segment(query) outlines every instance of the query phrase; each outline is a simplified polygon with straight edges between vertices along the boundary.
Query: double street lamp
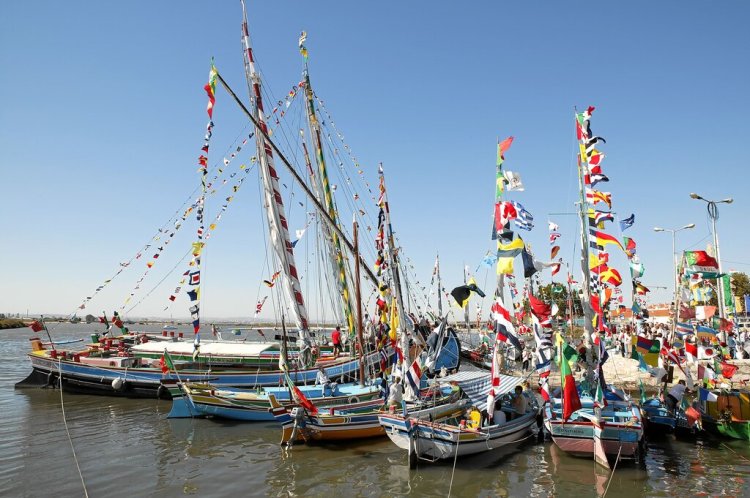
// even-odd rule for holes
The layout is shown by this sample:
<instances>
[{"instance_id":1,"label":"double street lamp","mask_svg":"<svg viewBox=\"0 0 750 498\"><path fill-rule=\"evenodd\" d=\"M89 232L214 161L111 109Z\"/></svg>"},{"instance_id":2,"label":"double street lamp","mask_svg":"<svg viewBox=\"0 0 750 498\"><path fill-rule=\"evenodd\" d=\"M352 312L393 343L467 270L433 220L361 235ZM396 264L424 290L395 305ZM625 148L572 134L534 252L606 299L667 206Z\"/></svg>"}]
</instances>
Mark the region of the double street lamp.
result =
<instances>
[{"instance_id":1,"label":"double street lamp","mask_svg":"<svg viewBox=\"0 0 750 498\"><path fill-rule=\"evenodd\" d=\"M674 292L673 301L676 308L677 306L677 293L678 285L677 278L676 261L675 234L680 231L688 229L691 229L695 227L695 223L691 223L679 228L673 229L657 227L653 227L655 232L670 232L672 236L672 262L673 278ZM679 310L675 309L675 317L678 317Z\"/></svg>"},{"instance_id":2,"label":"double street lamp","mask_svg":"<svg viewBox=\"0 0 750 498\"><path fill-rule=\"evenodd\" d=\"M706 199L695 193L690 193L690 197L693 199L701 200L707 203L707 208L708 214L712 221L712 230L714 242L715 254L718 266L718 272L721 276L721 261L720 257L718 235L716 229L716 221L719 217L718 204L724 203L731 204L734 200L731 198L726 198L722 200L716 201ZM719 315L721 318L725 318L724 301L724 295L723 276L722 279L717 288L717 292Z\"/></svg>"}]
</instances>

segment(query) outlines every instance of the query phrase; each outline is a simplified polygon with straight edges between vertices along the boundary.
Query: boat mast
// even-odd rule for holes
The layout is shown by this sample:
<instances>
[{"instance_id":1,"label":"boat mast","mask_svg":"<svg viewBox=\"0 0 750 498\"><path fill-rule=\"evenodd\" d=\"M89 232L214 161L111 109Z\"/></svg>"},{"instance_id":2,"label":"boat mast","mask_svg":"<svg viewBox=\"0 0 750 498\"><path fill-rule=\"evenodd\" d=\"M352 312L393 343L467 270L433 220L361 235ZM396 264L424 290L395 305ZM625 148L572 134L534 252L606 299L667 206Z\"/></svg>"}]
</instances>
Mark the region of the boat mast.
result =
<instances>
[{"instance_id":1,"label":"boat mast","mask_svg":"<svg viewBox=\"0 0 750 498\"><path fill-rule=\"evenodd\" d=\"M242 38L246 79L253 113L257 125L256 138L257 153L264 190L266 210L271 241L285 277L284 286L295 323L300 332L300 339L304 340L308 338L308 317L302 294L292 246L288 230L288 226L278 181L278 176L274 165L273 148L266 138L268 131L265 121L261 91L261 81L255 67L253 52L250 42L245 1L241 0L243 13Z\"/></svg>"},{"instance_id":2,"label":"boat mast","mask_svg":"<svg viewBox=\"0 0 750 498\"><path fill-rule=\"evenodd\" d=\"M380 202L384 214L385 236L385 253L387 258L391 276L392 291L396 303L398 316L398 329L396 332L400 338L402 351L405 365L410 365L411 363L407 333L404 327L404 311L402 294L401 289L398 256L398 250L396 249L390 217L389 207L385 185L384 175L382 163L379 163L379 171L381 195Z\"/></svg>"},{"instance_id":3,"label":"boat mast","mask_svg":"<svg viewBox=\"0 0 750 498\"><path fill-rule=\"evenodd\" d=\"M303 32L299 40L299 46L305 62L304 73L306 104L306 112L317 164L320 175L319 180L322 185L323 196L328 213L334 221L338 223L337 209L333 197L328 176L327 168L323 152L322 146L320 125L315 112L313 93L310 81L308 65L308 53L304 45L307 33ZM332 243L331 249L335 258L337 275L337 281L344 315L350 336L354 335L355 331L354 314L352 310L351 298L346 273L346 263L340 240L336 232L328 229L326 235Z\"/></svg>"},{"instance_id":4,"label":"boat mast","mask_svg":"<svg viewBox=\"0 0 750 498\"><path fill-rule=\"evenodd\" d=\"M438 314L441 320L443 316L442 309L442 289L440 273L439 258L439 252L436 257L436 263L437 283L438 305Z\"/></svg>"},{"instance_id":5,"label":"boat mast","mask_svg":"<svg viewBox=\"0 0 750 498\"><path fill-rule=\"evenodd\" d=\"M582 287L582 306L584 317L584 343L587 353L586 363L587 367L586 378L590 383L593 378L592 366L593 362L592 341L594 332L593 325L593 309L591 305L591 280L589 264L588 210L588 204L586 200L586 180L588 169L588 159L586 153L586 141L589 137L585 135L584 124L580 121L583 119L582 114L575 112L574 116L577 124L579 147L577 164L578 168L579 190L579 199L578 203L581 227L581 264L583 280Z\"/></svg>"},{"instance_id":6,"label":"boat mast","mask_svg":"<svg viewBox=\"0 0 750 498\"><path fill-rule=\"evenodd\" d=\"M364 367L364 357L363 320L362 313L360 267L358 237L358 225L355 213L353 221L353 239L355 258L355 291L357 311L357 336L359 347L359 367L360 385L364 387L364 380L365 376Z\"/></svg>"}]
</instances>

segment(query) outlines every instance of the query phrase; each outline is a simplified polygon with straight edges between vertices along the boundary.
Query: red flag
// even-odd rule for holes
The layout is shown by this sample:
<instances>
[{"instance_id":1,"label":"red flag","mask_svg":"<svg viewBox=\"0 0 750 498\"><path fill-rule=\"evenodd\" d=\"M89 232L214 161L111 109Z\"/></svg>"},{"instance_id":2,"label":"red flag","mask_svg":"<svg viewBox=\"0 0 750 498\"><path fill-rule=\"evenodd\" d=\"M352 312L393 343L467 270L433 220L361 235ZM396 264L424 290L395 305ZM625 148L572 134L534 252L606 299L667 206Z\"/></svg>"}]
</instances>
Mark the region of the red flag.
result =
<instances>
[{"instance_id":1,"label":"red flag","mask_svg":"<svg viewBox=\"0 0 750 498\"><path fill-rule=\"evenodd\" d=\"M317 415L318 411L317 407L309 400L305 397L301 390L295 385L292 385L292 388L295 400L312 415Z\"/></svg>"},{"instance_id":2,"label":"red flag","mask_svg":"<svg viewBox=\"0 0 750 498\"><path fill-rule=\"evenodd\" d=\"M721 362L722 371L722 375L726 378L729 379L734 375L738 368L737 366L730 364L726 362Z\"/></svg>"},{"instance_id":3,"label":"red flag","mask_svg":"<svg viewBox=\"0 0 750 498\"><path fill-rule=\"evenodd\" d=\"M551 306L545 303L539 299L534 296L530 294L529 297L529 302L531 310L536 317L541 321L549 318L551 314Z\"/></svg>"},{"instance_id":4,"label":"red flag","mask_svg":"<svg viewBox=\"0 0 750 498\"><path fill-rule=\"evenodd\" d=\"M688 423L689 427L693 427L697 421L701 419L700 412L691 406L684 410Z\"/></svg>"},{"instance_id":5,"label":"red flag","mask_svg":"<svg viewBox=\"0 0 750 498\"><path fill-rule=\"evenodd\" d=\"M44 327L39 321L35 320L28 326L33 330L31 331L37 332L41 331L45 328Z\"/></svg>"}]
</instances>

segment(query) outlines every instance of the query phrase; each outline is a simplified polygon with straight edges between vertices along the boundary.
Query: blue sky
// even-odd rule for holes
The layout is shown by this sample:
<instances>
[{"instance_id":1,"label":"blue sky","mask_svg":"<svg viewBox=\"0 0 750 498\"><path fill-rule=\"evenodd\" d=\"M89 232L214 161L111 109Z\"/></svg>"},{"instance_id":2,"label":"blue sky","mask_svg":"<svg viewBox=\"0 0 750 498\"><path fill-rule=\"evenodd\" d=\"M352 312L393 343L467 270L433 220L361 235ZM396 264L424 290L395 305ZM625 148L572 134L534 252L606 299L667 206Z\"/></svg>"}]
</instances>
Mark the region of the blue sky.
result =
<instances>
[{"instance_id":1,"label":"blue sky","mask_svg":"<svg viewBox=\"0 0 750 498\"><path fill-rule=\"evenodd\" d=\"M678 248L704 249L711 235L704 204L688 198L693 191L713 200L733 196L735 203L720 208L719 230L723 268L750 272L747 229L749 77L748 3L740 2L604 2L592 9L590 2L474 2L458 8L456 2L250 2L250 30L266 89L281 97L300 79L302 64L296 45L300 30L307 30L313 84L373 184L378 161L385 164L395 229L423 284L428 283L436 251L440 251L445 287L461 284L464 263L474 269L488 248L494 189L495 146L499 137L516 136L504 167L521 173L527 191L511 195L533 213L538 226L525 237L540 257L549 251L546 222L551 218L562 227L562 256L570 263L577 231L574 217L547 214L572 211L576 194L573 107L597 106L591 128L606 138L604 172L609 176L614 210L625 216L635 212L637 224L625 233L636 240L646 272L642 282L654 288L652 302L666 301L671 280L669 234L652 232L653 226L676 227L693 222L697 228L678 234ZM0 32L0 63L4 69L1 122L3 205L0 218L5 235L0 254L4 276L0 291L0 312L69 313L151 237L198 185L195 164L206 122L204 86L210 57L237 92L246 95L239 39L240 2L189 2L179 4L88 2L14 2L5 6ZM251 316L258 294L265 251L257 227L259 215L256 183L250 182L218 228L207 263L204 310L208 316ZM225 150L247 124L222 90L218 92L214 150ZM87 311L118 309L143 270L139 267L98 295ZM132 314L159 316L175 279L167 276L164 284ZM144 288L151 289L189 247L190 235L171 249L173 260L152 273ZM187 303L177 303L169 313L187 316ZM625 258L614 257L616 267L626 275ZM482 286L486 276L483 270L476 277Z\"/></svg>"}]
</instances>

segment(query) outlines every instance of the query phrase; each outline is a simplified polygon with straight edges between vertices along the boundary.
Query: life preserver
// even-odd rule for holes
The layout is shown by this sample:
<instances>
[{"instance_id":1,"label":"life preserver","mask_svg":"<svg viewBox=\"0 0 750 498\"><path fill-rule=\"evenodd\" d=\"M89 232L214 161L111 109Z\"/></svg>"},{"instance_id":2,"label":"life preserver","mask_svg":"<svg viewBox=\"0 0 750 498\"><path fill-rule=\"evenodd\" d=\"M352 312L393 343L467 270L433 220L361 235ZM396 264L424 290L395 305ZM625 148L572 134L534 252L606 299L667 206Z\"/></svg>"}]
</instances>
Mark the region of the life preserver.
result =
<instances>
[{"instance_id":1,"label":"life preserver","mask_svg":"<svg viewBox=\"0 0 750 498\"><path fill-rule=\"evenodd\" d=\"M349 404L353 404L361 402L360 401L360 399L356 396L350 396L347 401L348 401Z\"/></svg>"}]
</instances>

